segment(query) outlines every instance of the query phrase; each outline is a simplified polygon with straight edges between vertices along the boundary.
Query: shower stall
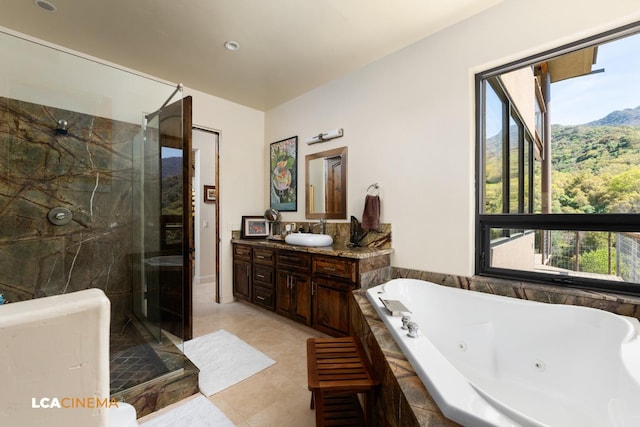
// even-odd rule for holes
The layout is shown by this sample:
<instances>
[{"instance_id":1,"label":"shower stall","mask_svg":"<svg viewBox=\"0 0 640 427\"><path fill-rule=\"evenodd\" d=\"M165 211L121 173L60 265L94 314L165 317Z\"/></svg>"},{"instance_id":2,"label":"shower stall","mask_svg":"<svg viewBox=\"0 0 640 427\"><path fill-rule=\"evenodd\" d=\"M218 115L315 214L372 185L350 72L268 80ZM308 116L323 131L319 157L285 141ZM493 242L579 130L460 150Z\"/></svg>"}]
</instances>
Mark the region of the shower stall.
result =
<instances>
[{"instance_id":1,"label":"shower stall","mask_svg":"<svg viewBox=\"0 0 640 427\"><path fill-rule=\"evenodd\" d=\"M111 396L135 404L139 417L172 402L158 395L168 387L177 399L197 392L197 369L181 354L182 340L190 338L192 205L190 199L190 97L182 98L182 89L27 40L15 34L0 32L0 54L4 58L0 75L0 245L0 292L9 303L100 287L111 301Z\"/></svg>"}]
</instances>

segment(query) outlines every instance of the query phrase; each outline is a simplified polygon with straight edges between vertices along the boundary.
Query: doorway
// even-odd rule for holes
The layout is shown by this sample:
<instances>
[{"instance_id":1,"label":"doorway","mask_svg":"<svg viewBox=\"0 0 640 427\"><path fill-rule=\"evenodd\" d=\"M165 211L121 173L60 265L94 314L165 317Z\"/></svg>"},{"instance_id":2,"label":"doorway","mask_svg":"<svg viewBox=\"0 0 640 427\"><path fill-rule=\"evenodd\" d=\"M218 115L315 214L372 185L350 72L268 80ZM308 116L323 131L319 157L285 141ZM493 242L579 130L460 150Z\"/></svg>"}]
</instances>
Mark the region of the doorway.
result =
<instances>
[{"instance_id":1,"label":"doorway","mask_svg":"<svg viewBox=\"0 0 640 427\"><path fill-rule=\"evenodd\" d=\"M213 294L215 302L220 302L219 291L219 177L218 171L219 149L219 135L217 131L194 125L192 129L193 155L194 162L193 169L193 180L195 215L194 222L195 254L194 285L211 287L206 294L209 295Z\"/></svg>"}]
</instances>

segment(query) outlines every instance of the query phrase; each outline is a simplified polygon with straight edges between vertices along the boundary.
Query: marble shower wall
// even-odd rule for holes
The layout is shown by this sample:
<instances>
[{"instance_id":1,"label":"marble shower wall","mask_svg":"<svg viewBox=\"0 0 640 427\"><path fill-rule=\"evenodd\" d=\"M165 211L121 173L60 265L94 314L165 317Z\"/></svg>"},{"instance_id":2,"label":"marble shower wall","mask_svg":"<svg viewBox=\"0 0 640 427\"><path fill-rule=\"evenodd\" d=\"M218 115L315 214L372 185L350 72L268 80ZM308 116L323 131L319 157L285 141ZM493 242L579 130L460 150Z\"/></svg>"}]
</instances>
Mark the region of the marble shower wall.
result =
<instances>
[{"instance_id":1,"label":"marble shower wall","mask_svg":"<svg viewBox=\"0 0 640 427\"><path fill-rule=\"evenodd\" d=\"M0 290L10 302L65 293L93 287L103 289L112 302L112 323L119 324L131 310L131 267L129 259L132 246L132 138L142 130L136 125L6 98L0 99ZM74 214L71 223L61 226L52 225L46 217L53 207L65 207ZM60 118L69 122L67 135L59 135L54 131Z\"/></svg>"}]
</instances>

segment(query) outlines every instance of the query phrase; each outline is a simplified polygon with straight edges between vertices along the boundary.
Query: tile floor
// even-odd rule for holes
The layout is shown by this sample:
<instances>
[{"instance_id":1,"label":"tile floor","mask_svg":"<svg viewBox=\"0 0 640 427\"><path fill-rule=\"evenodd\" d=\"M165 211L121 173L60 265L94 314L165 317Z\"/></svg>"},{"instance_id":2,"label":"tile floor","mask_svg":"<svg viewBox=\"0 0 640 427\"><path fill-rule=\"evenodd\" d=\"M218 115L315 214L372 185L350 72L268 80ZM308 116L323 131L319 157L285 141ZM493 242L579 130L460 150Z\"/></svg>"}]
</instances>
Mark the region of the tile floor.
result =
<instances>
[{"instance_id":1,"label":"tile floor","mask_svg":"<svg viewBox=\"0 0 640 427\"><path fill-rule=\"evenodd\" d=\"M237 336L275 360L276 364L257 374L209 398L237 427L302 427L315 425L314 411L309 409L310 393L307 388L306 349L306 339L310 337L325 337L326 335L275 314L248 304L237 302L226 304L218 304L214 303L213 283L194 285L193 291L194 297L194 337L200 336L223 329ZM162 410L139 419L140 424L171 408L171 406Z\"/></svg>"}]
</instances>

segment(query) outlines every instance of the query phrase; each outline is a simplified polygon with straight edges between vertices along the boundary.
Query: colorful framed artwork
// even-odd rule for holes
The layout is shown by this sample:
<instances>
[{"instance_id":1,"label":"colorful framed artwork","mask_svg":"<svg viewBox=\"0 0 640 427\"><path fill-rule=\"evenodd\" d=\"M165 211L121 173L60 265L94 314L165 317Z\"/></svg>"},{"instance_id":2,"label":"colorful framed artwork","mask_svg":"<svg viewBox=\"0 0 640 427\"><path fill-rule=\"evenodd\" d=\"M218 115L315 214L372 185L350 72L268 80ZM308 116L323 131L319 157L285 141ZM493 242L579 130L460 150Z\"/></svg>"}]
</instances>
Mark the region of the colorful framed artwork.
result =
<instances>
[{"instance_id":1,"label":"colorful framed artwork","mask_svg":"<svg viewBox=\"0 0 640 427\"><path fill-rule=\"evenodd\" d=\"M270 144L270 207L279 211L297 211L297 136L275 142Z\"/></svg>"},{"instance_id":2,"label":"colorful framed artwork","mask_svg":"<svg viewBox=\"0 0 640 427\"><path fill-rule=\"evenodd\" d=\"M261 238L265 238L269 236L269 229L270 225L268 221L262 216L242 216L241 231L241 235L242 239Z\"/></svg>"}]
</instances>

